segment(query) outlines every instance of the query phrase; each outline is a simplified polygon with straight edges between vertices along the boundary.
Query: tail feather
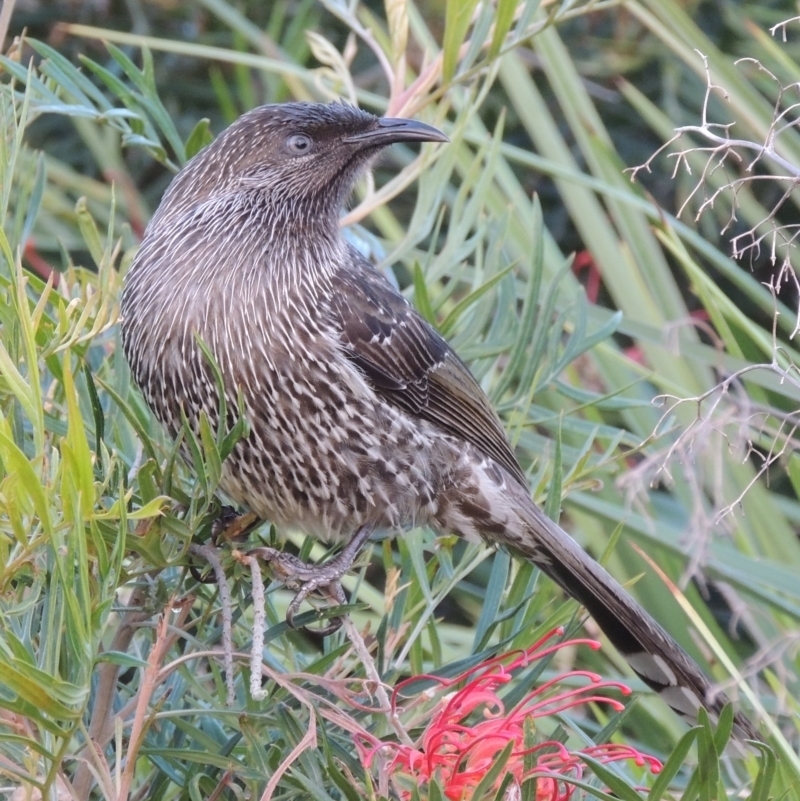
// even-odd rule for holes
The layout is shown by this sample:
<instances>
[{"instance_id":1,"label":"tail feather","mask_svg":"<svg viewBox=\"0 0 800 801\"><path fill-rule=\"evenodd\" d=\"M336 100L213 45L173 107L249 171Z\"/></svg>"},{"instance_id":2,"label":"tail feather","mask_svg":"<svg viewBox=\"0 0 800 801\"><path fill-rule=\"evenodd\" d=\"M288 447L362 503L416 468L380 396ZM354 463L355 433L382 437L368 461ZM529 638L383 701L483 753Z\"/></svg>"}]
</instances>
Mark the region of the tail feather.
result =
<instances>
[{"instance_id":1,"label":"tail feather","mask_svg":"<svg viewBox=\"0 0 800 801\"><path fill-rule=\"evenodd\" d=\"M674 639L596 562L588 556L576 542L531 502L527 508L525 537L508 544L548 575L569 594L579 600L638 676L652 688L674 711L695 722L699 708L704 707L713 715L717 715L728 700L722 692L715 692L709 679ZM734 720L735 732L740 738L761 739L747 717L737 711Z\"/></svg>"}]
</instances>

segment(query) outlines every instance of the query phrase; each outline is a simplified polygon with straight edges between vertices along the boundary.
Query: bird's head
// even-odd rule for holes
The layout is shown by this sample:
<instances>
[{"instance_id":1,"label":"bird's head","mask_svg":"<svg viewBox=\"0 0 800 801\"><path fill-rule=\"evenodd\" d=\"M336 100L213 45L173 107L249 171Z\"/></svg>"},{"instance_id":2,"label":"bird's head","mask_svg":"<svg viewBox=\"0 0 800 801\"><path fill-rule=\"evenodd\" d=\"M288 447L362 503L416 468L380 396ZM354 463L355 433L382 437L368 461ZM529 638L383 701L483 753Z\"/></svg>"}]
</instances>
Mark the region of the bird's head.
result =
<instances>
[{"instance_id":1,"label":"bird's head","mask_svg":"<svg viewBox=\"0 0 800 801\"><path fill-rule=\"evenodd\" d=\"M266 198L273 209L279 208L288 214L314 214L335 219L358 178L376 154L389 145L401 142L444 142L449 140L440 130L421 122L407 119L381 118L351 106L342 104L287 103L261 106L243 115L189 162L175 179L166 193L157 217L173 217L211 198L248 193Z\"/></svg>"}]
</instances>

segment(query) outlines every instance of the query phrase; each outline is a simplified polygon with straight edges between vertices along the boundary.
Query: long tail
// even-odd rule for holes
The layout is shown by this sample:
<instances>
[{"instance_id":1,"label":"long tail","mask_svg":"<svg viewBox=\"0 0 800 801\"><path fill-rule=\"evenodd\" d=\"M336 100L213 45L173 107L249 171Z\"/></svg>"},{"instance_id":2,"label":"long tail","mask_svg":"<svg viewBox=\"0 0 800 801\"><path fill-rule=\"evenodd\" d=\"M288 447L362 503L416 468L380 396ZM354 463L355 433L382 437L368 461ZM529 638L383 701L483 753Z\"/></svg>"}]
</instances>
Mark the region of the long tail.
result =
<instances>
[{"instance_id":1,"label":"long tail","mask_svg":"<svg viewBox=\"0 0 800 801\"><path fill-rule=\"evenodd\" d=\"M699 707L703 706L715 716L728 701L724 694L712 692L712 684L699 667L680 646L625 590L566 533L530 501L525 507L523 536L507 544L546 573L568 593L582 603L606 635L640 678L656 691L673 710L695 722ZM747 717L737 712L735 716L735 732L740 738L761 739Z\"/></svg>"}]
</instances>

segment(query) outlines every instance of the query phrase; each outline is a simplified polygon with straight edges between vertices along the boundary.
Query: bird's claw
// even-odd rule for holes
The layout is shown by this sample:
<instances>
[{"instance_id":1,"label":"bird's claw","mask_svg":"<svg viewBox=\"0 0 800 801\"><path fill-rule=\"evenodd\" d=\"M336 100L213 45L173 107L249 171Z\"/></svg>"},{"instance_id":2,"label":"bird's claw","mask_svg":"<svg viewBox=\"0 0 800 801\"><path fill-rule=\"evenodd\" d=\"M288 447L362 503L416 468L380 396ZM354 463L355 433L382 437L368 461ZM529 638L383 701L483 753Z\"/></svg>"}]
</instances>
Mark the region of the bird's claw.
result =
<instances>
[{"instance_id":1,"label":"bird's claw","mask_svg":"<svg viewBox=\"0 0 800 801\"><path fill-rule=\"evenodd\" d=\"M308 595L318 589L325 589L338 606L345 604L347 600L342 585L338 579L326 583L324 578L319 579L312 579L303 583L288 606L286 614L286 621L290 628L296 628L294 618L303 602ZM327 636L337 631L343 625L343 619L338 616L331 618L325 626L310 631L320 636Z\"/></svg>"},{"instance_id":2,"label":"bird's claw","mask_svg":"<svg viewBox=\"0 0 800 801\"><path fill-rule=\"evenodd\" d=\"M286 622L292 628L296 628L294 618L305 599L313 592L321 590L338 605L344 605L347 600L340 579L350 570L361 547L371 534L371 528L361 527L338 555L323 565L308 564L297 557L270 547L262 547L251 550L249 554L260 558L269 564L276 579L292 590L297 590L287 609ZM319 636L327 636L338 630L342 625L343 621L341 617L332 617L325 627L318 629L306 629Z\"/></svg>"}]
</instances>

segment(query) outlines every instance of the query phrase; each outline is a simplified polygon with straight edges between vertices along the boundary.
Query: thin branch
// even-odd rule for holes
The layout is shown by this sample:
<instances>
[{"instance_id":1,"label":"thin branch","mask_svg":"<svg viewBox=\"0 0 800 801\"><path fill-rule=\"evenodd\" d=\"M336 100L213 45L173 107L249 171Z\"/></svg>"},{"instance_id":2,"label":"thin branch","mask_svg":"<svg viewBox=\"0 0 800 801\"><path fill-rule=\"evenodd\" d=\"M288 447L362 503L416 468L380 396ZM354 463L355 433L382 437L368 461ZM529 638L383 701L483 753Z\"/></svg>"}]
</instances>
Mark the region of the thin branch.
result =
<instances>
[{"instance_id":1,"label":"thin branch","mask_svg":"<svg viewBox=\"0 0 800 801\"><path fill-rule=\"evenodd\" d=\"M720 196L730 196L731 216L721 232L726 233L738 219L739 191L758 182L777 182L786 184L784 193L761 220L744 233L736 235L732 240L733 257L740 260L749 252L753 258L760 254L762 241L771 237L773 265L777 262L778 252L788 253L798 234L790 234L794 226L777 223L777 216L800 184L800 167L778 152L780 136L800 125L800 101L785 102L788 93L800 91L800 82L782 85L776 75L754 58L740 58L735 64L750 63L770 78L778 88L771 121L763 142L731 137L731 130L736 123L712 122L709 115L712 94L720 93L727 100L725 89L714 83L706 56L700 53L705 68L706 86L701 111L700 125L687 125L676 128L673 136L652 154L643 164L626 170L634 181L642 170L650 172L653 161L666 151L674 161L673 178L682 170L692 177L692 159L705 158L704 166L678 211L678 217L702 195L695 214L695 221L706 211L713 208ZM709 185L719 169L725 172L724 181L709 193ZM763 160L769 163L772 174L756 176L755 169ZM727 175L728 163L734 161L745 174L735 177ZM690 144L677 150L674 146L686 136ZM744 165L744 154L753 155ZM789 264L789 256L785 254L784 263ZM698 144L698 140L709 144Z\"/></svg>"},{"instance_id":2,"label":"thin branch","mask_svg":"<svg viewBox=\"0 0 800 801\"><path fill-rule=\"evenodd\" d=\"M344 629L359 659L364 667L366 675L372 682L375 694L380 704L380 710L386 717L390 725L400 741L408 745L414 744L399 719L398 715L392 705L383 682L377 670L369 650L360 633L350 617L345 615L343 622Z\"/></svg>"},{"instance_id":3,"label":"thin branch","mask_svg":"<svg viewBox=\"0 0 800 801\"><path fill-rule=\"evenodd\" d=\"M235 702L235 692L233 658L232 625L232 604L230 592L225 574L218 554L218 550L211 545L202 545L190 544L189 552L201 556L212 566L217 584L221 605L222 627L222 640L224 656L224 669L227 692L226 703L231 708Z\"/></svg>"}]
</instances>

